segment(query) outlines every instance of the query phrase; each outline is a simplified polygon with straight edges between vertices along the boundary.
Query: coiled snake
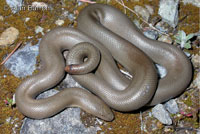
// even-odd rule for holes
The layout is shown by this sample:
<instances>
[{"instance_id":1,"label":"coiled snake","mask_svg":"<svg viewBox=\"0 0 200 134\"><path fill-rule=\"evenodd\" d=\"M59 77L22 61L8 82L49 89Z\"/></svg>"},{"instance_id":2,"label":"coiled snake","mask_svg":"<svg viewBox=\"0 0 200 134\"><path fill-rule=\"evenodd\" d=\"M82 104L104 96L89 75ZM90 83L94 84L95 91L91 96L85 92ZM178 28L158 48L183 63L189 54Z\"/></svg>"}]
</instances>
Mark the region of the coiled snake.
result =
<instances>
[{"instance_id":1,"label":"coiled snake","mask_svg":"<svg viewBox=\"0 0 200 134\"><path fill-rule=\"evenodd\" d=\"M79 15L78 20L78 28L73 28L59 27L52 30L44 36L41 42L39 51L43 68L39 73L28 78L23 81L16 91L16 102L17 106L22 113L29 117L39 119L49 117L68 107L79 107L87 112L110 122L114 117L110 107L118 111L132 111L140 108L146 105L154 105L163 102L180 94L188 85L192 76L192 71L191 64L183 52L174 46L161 42L146 38L134 25L128 17L115 8L111 6L100 4L93 4L83 9ZM76 81L91 92L78 88L68 88L61 91L52 97L36 100L35 97L44 91L58 84L63 78L65 74L65 70L71 74ZM154 63L158 63L166 68L167 74L164 78L158 79ZM133 75L133 79L129 79L120 73L115 61L119 62L122 65ZM64 50L69 50L66 62L63 56Z\"/></svg>"}]
</instances>

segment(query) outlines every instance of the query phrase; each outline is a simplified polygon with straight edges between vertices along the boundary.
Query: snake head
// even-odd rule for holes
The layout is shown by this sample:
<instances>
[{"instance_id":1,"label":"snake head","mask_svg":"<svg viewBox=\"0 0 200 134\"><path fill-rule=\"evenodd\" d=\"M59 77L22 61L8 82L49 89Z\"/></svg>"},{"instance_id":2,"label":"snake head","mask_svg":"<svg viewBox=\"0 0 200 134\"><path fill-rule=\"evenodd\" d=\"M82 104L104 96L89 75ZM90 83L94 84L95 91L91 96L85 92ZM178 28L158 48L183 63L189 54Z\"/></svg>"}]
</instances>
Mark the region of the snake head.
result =
<instances>
[{"instance_id":1,"label":"snake head","mask_svg":"<svg viewBox=\"0 0 200 134\"><path fill-rule=\"evenodd\" d=\"M106 121L112 121L114 119L114 115L112 111L108 105L103 101L101 99L85 90L83 90L82 88L81 93L82 98L78 97L80 98L75 97L76 99L75 98L76 105L73 106L77 106L79 107L88 113L89 113L97 117ZM75 94L80 94L80 92L78 92Z\"/></svg>"},{"instance_id":2,"label":"snake head","mask_svg":"<svg viewBox=\"0 0 200 134\"><path fill-rule=\"evenodd\" d=\"M108 106L104 104L104 105L99 106L98 110L99 108L99 114L97 115L96 116L106 121L110 121L114 120L114 115L112 111Z\"/></svg>"}]
</instances>

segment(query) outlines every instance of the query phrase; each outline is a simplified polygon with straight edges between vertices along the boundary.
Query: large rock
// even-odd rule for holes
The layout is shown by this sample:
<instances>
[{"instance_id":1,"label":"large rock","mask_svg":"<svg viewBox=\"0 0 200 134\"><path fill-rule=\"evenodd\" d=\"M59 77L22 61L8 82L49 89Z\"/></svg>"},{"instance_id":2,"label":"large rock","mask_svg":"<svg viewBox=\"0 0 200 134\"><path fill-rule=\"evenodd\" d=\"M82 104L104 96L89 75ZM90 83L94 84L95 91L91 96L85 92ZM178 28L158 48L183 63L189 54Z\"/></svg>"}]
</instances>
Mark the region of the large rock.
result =
<instances>
[{"instance_id":1,"label":"large rock","mask_svg":"<svg viewBox=\"0 0 200 134\"><path fill-rule=\"evenodd\" d=\"M173 27L177 27L176 26L178 23L178 6L179 0L160 0L159 10L158 13L162 18L163 21L166 22Z\"/></svg>"},{"instance_id":2,"label":"large rock","mask_svg":"<svg viewBox=\"0 0 200 134\"><path fill-rule=\"evenodd\" d=\"M5 64L5 67L10 70L12 74L13 74L17 77L24 77L32 74L36 68L35 66L36 62L36 58L39 52L39 48L38 45L32 46L31 44L27 44L24 48L20 49L13 54L8 60Z\"/></svg>"},{"instance_id":3,"label":"large rock","mask_svg":"<svg viewBox=\"0 0 200 134\"><path fill-rule=\"evenodd\" d=\"M21 5L22 7L23 0L6 0L7 3L11 9L13 13L15 13L20 10ZM5 6L4 8L6 8Z\"/></svg>"}]
</instances>

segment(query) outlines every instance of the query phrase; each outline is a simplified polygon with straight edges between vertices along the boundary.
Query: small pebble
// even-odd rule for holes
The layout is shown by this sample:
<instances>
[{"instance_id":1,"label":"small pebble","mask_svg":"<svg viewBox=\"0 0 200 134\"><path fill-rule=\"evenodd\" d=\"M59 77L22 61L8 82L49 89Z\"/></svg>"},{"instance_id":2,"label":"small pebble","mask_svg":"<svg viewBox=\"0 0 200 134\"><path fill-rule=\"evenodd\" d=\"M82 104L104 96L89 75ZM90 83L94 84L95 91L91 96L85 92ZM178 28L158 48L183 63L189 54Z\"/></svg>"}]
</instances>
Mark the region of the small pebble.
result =
<instances>
[{"instance_id":1,"label":"small pebble","mask_svg":"<svg viewBox=\"0 0 200 134\"><path fill-rule=\"evenodd\" d=\"M75 15L73 14L69 14L68 17L69 20L72 21L75 19Z\"/></svg>"},{"instance_id":2,"label":"small pebble","mask_svg":"<svg viewBox=\"0 0 200 134\"><path fill-rule=\"evenodd\" d=\"M4 19L4 17L2 16L0 16L0 21L3 21Z\"/></svg>"},{"instance_id":3,"label":"small pebble","mask_svg":"<svg viewBox=\"0 0 200 134\"><path fill-rule=\"evenodd\" d=\"M149 5L145 5L146 8L151 15L153 15L154 11L153 7Z\"/></svg>"},{"instance_id":4,"label":"small pebble","mask_svg":"<svg viewBox=\"0 0 200 134\"><path fill-rule=\"evenodd\" d=\"M31 19L28 17L26 19L25 17L25 22L27 22Z\"/></svg>"},{"instance_id":5,"label":"small pebble","mask_svg":"<svg viewBox=\"0 0 200 134\"><path fill-rule=\"evenodd\" d=\"M8 117L6 120L7 123L10 123L11 119L11 117Z\"/></svg>"},{"instance_id":6,"label":"small pebble","mask_svg":"<svg viewBox=\"0 0 200 134\"><path fill-rule=\"evenodd\" d=\"M158 124L154 121L152 121L151 126L151 130L154 131L158 130L158 125L157 127ZM161 123L160 122L160 124L161 124Z\"/></svg>"},{"instance_id":7,"label":"small pebble","mask_svg":"<svg viewBox=\"0 0 200 134\"><path fill-rule=\"evenodd\" d=\"M163 128L163 124L161 122L157 122L156 125L158 128L158 129L162 129Z\"/></svg>"},{"instance_id":8,"label":"small pebble","mask_svg":"<svg viewBox=\"0 0 200 134\"><path fill-rule=\"evenodd\" d=\"M64 11L61 16L64 18L67 18L69 14L69 11Z\"/></svg>"},{"instance_id":9,"label":"small pebble","mask_svg":"<svg viewBox=\"0 0 200 134\"><path fill-rule=\"evenodd\" d=\"M136 19L134 19L133 22L136 26L137 28L141 29L141 27L139 21Z\"/></svg>"},{"instance_id":10,"label":"small pebble","mask_svg":"<svg viewBox=\"0 0 200 134\"><path fill-rule=\"evenodd\" d=\"M171 125L172 123L172 121L169 114L166 110L162 104L159 104L155 106L152 110L152 115L156 118L162 123L164 124Z\"/></svg>"},{"instance_id":11,"label":"small pebble","mask_svg":"<svg viewBox=\"0 0 200 134\"><path fill-rule=\"evenodd\" d=\"M168 133L172 131L170 128L166 128L165 127L164 132Z\"/></svg>"},{"instance_id":12,"label":"small pebble","mask_svg":"<svg viewBox=\"0 0 200 134\"><path fill-rule=\"evenodd\" d=\"M182 114L177 114L177 117L180 118L182 117Z\"/></svg>"},{"instance_id":13,"label":"small pebble","mask_svg":"<svg viewBox=\"0 0 200 134\"><path fill-rule=\"evenodd\" d=\"M192 55L188 52L184 51L185 55L188 57L190 57Z\"/></svg>"},{"instance_id":14,"label":"small pebble","mask_svg":"<svg viewBox=\"0 0 200 134\"><path fill-rule=\"evenodd\" d=\"M141 16L144 20L148 22L150 15L149 11L147 9L137 5L134 7L134 11L138 13L140 16L141 14Z\"/></svg>"},{"instance_id":15,"label":"small pebble","mask_svg":"<svg viewBox=\"0 0 200 134\"><path fill-rule=\"evenodd\" d=\"M31 39L33 38L33 36L29 36L26 38Z\"/></svg>"},{"instance_id":16,"label":"small pebble","mask_svg":"<svg viewBox=\"0 0 200 134\"><path fill-rule=\"evenodd\" d=\"M151 39L156 40L158 37L158 32L153 30L148 30L143 32L145 36Z\"/></svg>"},{"instance_id":17,"label":"small pebble","mask_svg":"<svg viewBox=\"0 0 200 134\"><path fill-rule=\"evenodd\" d=\"M84 5L83 4L83 2L79 1L78 2L78 6Z\"/></svg>"},{"instance_id":18,"label":"small pebble","mask_svg":"<svg viewBox=\"0 0 200 134\"><path fill-rule=\"evenodd\" d=\"M103 124L103 121L97 118L96 117L96 121L101 125Z\"/></svg>"},{"instance_id":19,"label":"small pebble","mask_svg":"<svg viewBox=\"0 0 200 134\"><path fill-rule=\"evenodd\" d=\"M16 128L20 126L17 124L14 125Z\"/></svg>"},{"instance_id":20,"label":"small pebble","mask_svg":"<svg viewBox=\"0 0 200 134\"><path fill-rule=\"evenodd\" d=\"M11 28L8 28L1 34L0 39L0 46L7 46L13 44L18 37L19 33L19 30L13 27L9 27Z\"/></svg>"},{"instance_id":21,"label":"small pebble","mask_svg":"<svg viewBox=\"0 0 200 134\"><path fill-rule=\"evenodd\" d=\"M177 104L175 100L173 99L170 100L164 104L165 108L172 114L175 114L179 112L179 109Z\"/></svg>"},{"instance_id":22,"label":"small pebble","mask_svg":"<svg viewBox=\"0 0 200 134\"><path fill-rule=\"evenodd\" d=\"M42 2L33 2L32 5L32 7L41 8L47 9L48 7L48 5L46 3Z\"/></svg>"},{"instance_id":23,"label":"small pebble","mask_svg":"<svg viewBox=\"0 0 200 134\"><path fill-rule=\"evenodd\" d=\"M60 19L56 21L55 24L59 26L63 25L64 24L64 20L60 20Z\"/></svg>"},{"instance_id":24,"label":"small pebble","mask_svg":"<svg viewBox=\"0 0 200 134\"><path fill-rule=\"evenodd\" d=\"M169 31L169 25L162 21L158 22L155 26L159 31L166 33Z\"/></svg>"},{"instance_id":25,"label":"small pebble","mask_svg":"<svg viewBox=\"0 0 200 134\"><path fill-rule=\"evenodd\" d=\"M159 40L157 41L161 41L167 43L172 44L172 40L169 36L163 35L157 39Z\"/></svg>"},{"instance_id":26,"label":"small pebble","mask_svg":"<svg viewBox=\"0 0 200 134\"><path fill-rule=\"evenodd\" d=\"M12 98L13 102L12 103L13 106L16 102L15 97L15 93Z\"/></svg>"},{"instance_id":27,"label":"small pebble","mask_svg":"<svg viewBox=\"0 0 200 134\"><path fill-rule=\"evenodd\" d=\"M193 64L194 67L197 68L200 66L200 55L196 54L192 56L192 60L191 60Z\"/></svg>"},{"instance_id":28,"label":"small pebble","mask_svg":"<svg viewBox=\"0 0 200 134\"><path fill-rule=\"evenodd\" d=\"M152 113L150 111L148 114L149 117L152 117Z\"/></svg>"},{"instance_id":29,"label":"small pebble","mask_svg":"<svg viewBox=\"0 0 200 134\"><path fill-rule=\"evenodd\" d=\"M43 30L45 29L39 26L36 26L35 29L36 34L41 33L43 35L44 35Z\"/></svg>"},{"instance_id":30,"label":"small pebble","mask_svg":"<svg viewBox=\"0 0 200 134\"><path fill-rule=\"evenodd\" d=\"M200 72L198 72L196 77L194 81L193 80L194 87L198 87L196 88L200 89Z\"/></svg>"},{"instance_id":31,"label":"small pebble","mask_svg":"<svg viewBox=\"0 0 200 134\"><path fill-rule=\"evenodd\" d=\"M97 127L96 130L98 131L103 130L99 127Z\"/></svg>"}]
</instances>

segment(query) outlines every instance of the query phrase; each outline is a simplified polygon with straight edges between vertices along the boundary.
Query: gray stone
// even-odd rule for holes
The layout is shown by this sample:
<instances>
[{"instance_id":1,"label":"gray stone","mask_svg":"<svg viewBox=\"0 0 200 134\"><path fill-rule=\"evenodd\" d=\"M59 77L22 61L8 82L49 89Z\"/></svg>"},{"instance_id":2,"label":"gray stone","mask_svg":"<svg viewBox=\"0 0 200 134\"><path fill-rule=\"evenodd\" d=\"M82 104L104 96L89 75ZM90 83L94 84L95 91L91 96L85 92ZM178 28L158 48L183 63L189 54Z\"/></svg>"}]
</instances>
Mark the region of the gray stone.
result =
<instances>
[{"instance_id":1,"label":"gray stone","mask_svg":"<svg viewBox=\"0 0 200 134\"><path fill-rule=\"evenodd\" d=\"M152 30L148 30L143 32L145 36L151 39L156 40L157 39L159 34L158 33L157 31Z\"/></svg>"},{"instance_id":2,"label":"gray stone","mask_svg":"<svg viewBox=\"0 0 200 134\"><path fill-rule=\"evenodd\" d=\"M84 5L83 4L83 2L79 1L78 2L78 6Z\"/></svg>"},{"instance_id":3,"label":"gray stone","mask_svg":"<svg viewBox=\"0 0 200 134\"><path fill-rule=\"evenodd\" d=\"M80 119L80 109L78 108L67 108L67 109L56 115L50 118L39 120L32 119L28 118L25 119L21 129L20 134L96 134L97 130L101 129L98 127L92 127L86 128L82 123ZM40 98L46 98L55 94L59 91L53 89L48 91L47 91L38 96L38 100Z\"/></svg>"},{"instance_id":4,"label":"gray stone","mask_svg":"<svg viewBox=\"0 0 200 134\"><path fill-rule=\"evenodd\" d=\"M183 0L181 1L185 4L191 4L200 8L200 0Z\"/></svg>"},{"instance_id":5,"label":"gray stone","mask_svg":"<svg viewBox=\"0 0 200 134\"><path fill-rule=\"evenodd\" d=\"M70 13L68 16L68 18L71 22L72 21L75 19L75 15Z\"/></svg>"},{"instance_id":6,"label":"gray stone","mask_svg":"<svg viewBox=\"0 0 200 134\"><path fill-rule=\"evenodd\" d=\"M175 114L179 112L179 109L177 104L175 100L173 99L170 100L164 104L165 108L172 114Z\"/></svg>"},{"instance_id":7,"label":"gray stone","mask_svg":"<svg viewBox=\"0 0 200 134\"><path fill-rule=\"evenodd\" d=\"M162 104L159 104L155 106L152 110L152 115L156 118L162 123L164 124L171 125L172 123L172 121L169 114L166 110Z\"/></svg>"},{"instance_id":8,"label":"gray stone","mask_svg":"<svg viewBox=\"0 0 200 134\"><path fill-rule=\"evenodd\" d=\"M138 13L140 15L141 15L144 20L148 22L150 15L149 11L145 8L137 5L134 7L134 11Z\"/></svg>"},{"instance_id":9,"label":"gray stone","mask_svg":"<svg viewBox=\"0 0 200 134\"><path fill-rule=\"evenodd\" d=\"M32 74L36 68L35 66L36 62L36 58L39 53L39 49L38 45L31 46L31 45L29 42L24 48L20 49L13 54L8 60L5 64L5 67L10 70L12 74L13 74L17 77L24 77Z\"/></svg>"},{"instance_id":10,"label":"gray stone","mask_svg":"<svg viewBox=\"0 0 200 134\"><path fill-rule=\"evenodd\" d=\"M67 74L66 78L64 79L62 83L68 84L64 87L70 88L73 87L75 87L84 88L82 86L71 77L71 75Z\"/></svg>"},{"instance_id":11,"label":"gray stone","mask_svg":"<svg viewBox=\"0 0 200 134\"><path fill-rule=\"evenodd\" d=\"M188 52L184 51L183 51L186 56L189 57L192 55Z\"/></svg>"},{"instance_id":12,"label":"gray stone","mask_svg":"<svg viewBox=\"0 0 200 134\"><path fill-rule=\"evenodd\" d=\"M134 19L133 22L139 30L140 28L141 30L141 27L139 21L136 19Z\"/></svg>"},{"instance_id":13,"label":"gray stone","mask_svg":"<svg viewBox=\"0 0 200 134\"><path fill-rule=\"evenodd\" d=\"M145 5L146 8L150 14L151 15L153 15L154 11L153 7L149 5Z\"/></svg>"},{"instance_id":14,"label":"gray stone","mask_svg":"<svg viewBox=\"0 0 200 134\"><path fill-rule=\"evenodd\" d=\"M167 22L159 21L161 22L158 22L155 26L158 30L164 33L168 33L169 29L168 26L167 28L165 23Z\"/></svg>"},{"instance_id":15,"label":"gray stone","mask_svg":"<svg viewBox=\"0 0 200 134\"><path fill-rule=\"evenodd\" d=\"M167 74L167 72L166 68L158 64L155 64L158 74L160 78L164 78Z\"/></svg>"},{"instance_id":16,"label":"gray stone","mask_svg":"<svg viewBox=\"0 0 200 134\"><path fill-rule=\"evenodd\" d=\"M20 10L21 5L22 7L23 0L6 0L7 3L11 9L13 13L15 13ZM7 10L7 7L4 7L5 10Z\"/></svg>"},{"instance_id":17,"label":"gray stone","mask_svg":"<svg viewBox=\"0 0 200 134\"><path fill-rule=\"evenodd\" d=\"M179 0L160 0L159 10L158 13L162 18L164 22L166 22L173 27L177 27L176 26L178 23L178 6Z\"/></svg>"},{"instance_id":18,"label":"gray stone","mask_svg":"<svg viewBox=\"0 0 200 134\"><path fill-rule=\"evenodd\" d=\"M192 55L192 60L191 58L192 63L195 68L199 68L200 64L200 54L194 54L196 55Z\"/></svg>"}]
</instances>

